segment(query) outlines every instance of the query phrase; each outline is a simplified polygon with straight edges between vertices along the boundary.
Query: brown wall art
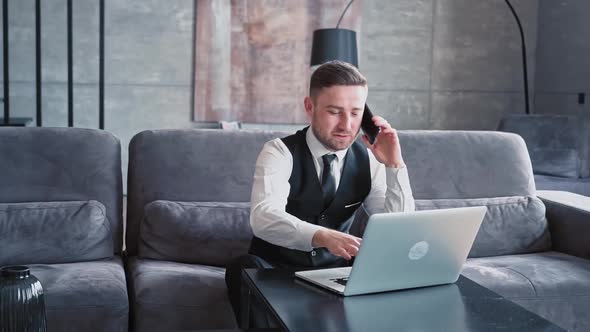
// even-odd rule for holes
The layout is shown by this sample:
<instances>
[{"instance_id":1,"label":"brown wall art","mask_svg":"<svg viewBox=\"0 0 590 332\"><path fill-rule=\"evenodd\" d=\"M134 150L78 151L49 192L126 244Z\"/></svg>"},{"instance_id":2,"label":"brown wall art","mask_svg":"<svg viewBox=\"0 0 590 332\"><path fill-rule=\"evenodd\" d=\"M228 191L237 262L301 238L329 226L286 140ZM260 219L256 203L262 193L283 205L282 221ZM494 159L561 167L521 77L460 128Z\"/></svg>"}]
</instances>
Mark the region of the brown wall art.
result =
<instances>
[{"instance_id":1,"label":"brown wall art","mask_svg":"<svg viewBox=\"0 0 590 332\"><path fill-rule=\"evenodd\" d=\"M335 28L339 18L347 4L346 0L196 0L195 35L194 121L234 121L252 123L266 123L299 124L307 122L302 101L307 94L310 71L309 65L313 31L322 28ZM361 1L357 0L350 6L339 27L354 30L360 35L361 17Z\"/></svg>"}]
</instances>

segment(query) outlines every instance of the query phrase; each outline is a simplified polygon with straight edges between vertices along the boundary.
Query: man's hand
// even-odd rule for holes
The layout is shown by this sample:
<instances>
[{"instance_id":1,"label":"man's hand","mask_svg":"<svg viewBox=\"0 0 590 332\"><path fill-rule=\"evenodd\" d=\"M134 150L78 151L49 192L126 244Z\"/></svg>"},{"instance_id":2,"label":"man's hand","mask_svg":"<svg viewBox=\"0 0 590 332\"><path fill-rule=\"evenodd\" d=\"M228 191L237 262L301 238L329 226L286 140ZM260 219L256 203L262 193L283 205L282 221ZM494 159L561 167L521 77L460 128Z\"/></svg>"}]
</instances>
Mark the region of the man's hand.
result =
<instances>
[{"instance_id":1,"label":"man's hand","mask_svg":"<svg viewBox=\"0 0 590 332\"><path fill-rule=\"evenodd\" d=\"M365 144L371 150L378 161L384 164L388 167L398 168L404 166L404 162L402 157L401 148L396 130L392 128L386 120L378 116L374 116L373 119L374 124L380 127L380 131L372 145L369 142L368 138L364 134L362 138Z\"/></svg>"},{"instance_id":2,"label":"man's hand","mask_svg":"<svg viewBox=\"0 0 590 332\"><path fill-rule=\"evenodd\" d=\"M324 247L328 249L330 253L336 256L342 257L349 260L358 253L362 240L362 239L345 233L325 228L316 232L313 237L312 242L312 247Z\"/></svg>"}]
</instances>

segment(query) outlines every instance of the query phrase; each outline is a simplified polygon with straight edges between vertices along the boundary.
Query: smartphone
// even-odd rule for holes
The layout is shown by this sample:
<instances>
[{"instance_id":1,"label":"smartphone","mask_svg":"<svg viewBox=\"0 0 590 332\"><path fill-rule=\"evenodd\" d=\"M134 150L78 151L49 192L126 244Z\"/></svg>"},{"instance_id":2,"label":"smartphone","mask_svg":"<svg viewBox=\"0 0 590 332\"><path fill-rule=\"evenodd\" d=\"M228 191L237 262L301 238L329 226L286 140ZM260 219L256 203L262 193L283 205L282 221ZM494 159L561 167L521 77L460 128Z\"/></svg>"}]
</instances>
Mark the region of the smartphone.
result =
<instances>
[{"instance_id":1,"label":"smartphone","mask_svg":"<svg viewBox=\"0 0 590 332\"><path fill-rule=\"evenodd\" d=\"M380 128L374 124L373 120L372 119L374 115L372 113L369 108L367 104L365 104L363 118L362 117L361 127L363 131L367 136L370 143L374 144L376 138L380 130Z\"/></svg>"}]
</instances>

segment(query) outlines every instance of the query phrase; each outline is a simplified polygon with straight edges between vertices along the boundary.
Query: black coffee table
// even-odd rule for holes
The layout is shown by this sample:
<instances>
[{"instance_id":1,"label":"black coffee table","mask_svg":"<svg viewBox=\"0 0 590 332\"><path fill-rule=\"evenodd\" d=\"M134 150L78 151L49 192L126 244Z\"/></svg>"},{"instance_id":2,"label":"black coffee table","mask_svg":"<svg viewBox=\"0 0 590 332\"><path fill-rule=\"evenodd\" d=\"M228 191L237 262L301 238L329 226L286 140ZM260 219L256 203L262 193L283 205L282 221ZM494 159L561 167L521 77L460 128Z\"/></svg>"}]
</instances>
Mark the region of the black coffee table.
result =
<instances>
[{"instance_id":1,"label":"black coffee table","mask_svg":"<svg viewBox=\"0 0 590 332\"><path fill-rule=\"evenodd\" d=\"M285 331L338 331L473 331L566 331L535 314L534 314L463 276L454 284L366 295L343 297L295 278L294 271L275 269L260 270L246 269L243 273L244 287L244 308L241 319L241 328L249 328L248 318L249 302L252 296L257 297L269 310L272 315Z\"/></svg>"}]
</instances>

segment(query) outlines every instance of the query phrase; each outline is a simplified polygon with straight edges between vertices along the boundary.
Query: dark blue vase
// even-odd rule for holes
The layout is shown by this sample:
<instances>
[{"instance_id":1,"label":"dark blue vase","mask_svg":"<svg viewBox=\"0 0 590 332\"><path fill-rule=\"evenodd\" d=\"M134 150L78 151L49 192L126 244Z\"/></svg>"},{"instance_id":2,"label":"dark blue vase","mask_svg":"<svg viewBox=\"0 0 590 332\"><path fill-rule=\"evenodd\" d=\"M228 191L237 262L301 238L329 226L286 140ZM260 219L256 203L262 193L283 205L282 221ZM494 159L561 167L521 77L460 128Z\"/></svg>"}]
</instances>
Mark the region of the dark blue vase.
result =
<instances>
[{"instance_id":1,"label":"dark blue vase","mask_svg":"<svg viewBox=\"0 0 590 332\"><path fill-rule=\"evenodd\" d=\"M0 269L0 332L46 332L46 323L44 299L42 286L38 279L31 275L29 267L23 266L7 266Z\"/></svg>"}]
</instances>

